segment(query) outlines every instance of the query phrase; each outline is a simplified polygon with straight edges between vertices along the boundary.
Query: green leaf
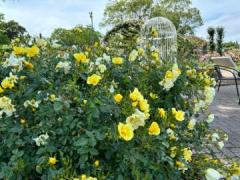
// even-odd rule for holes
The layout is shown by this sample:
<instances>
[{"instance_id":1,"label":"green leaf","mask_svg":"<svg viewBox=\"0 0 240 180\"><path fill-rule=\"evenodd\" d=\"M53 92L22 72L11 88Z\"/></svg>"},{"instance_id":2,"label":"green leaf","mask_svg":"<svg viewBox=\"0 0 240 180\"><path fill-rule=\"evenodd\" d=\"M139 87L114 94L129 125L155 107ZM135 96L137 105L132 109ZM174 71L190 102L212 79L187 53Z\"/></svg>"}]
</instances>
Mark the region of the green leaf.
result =
<instances>
[{"instance_id":1,"label":"green leaf","mask_svg":"<svg viewBox=\"0 0 240 180\"><path fill-rule=\"evenodd\" d=\"M63 108L63 106L61 102L57 101L52 105L54 106L54 110L57 112L61 111Z\"/></svg>"}]
</instances>

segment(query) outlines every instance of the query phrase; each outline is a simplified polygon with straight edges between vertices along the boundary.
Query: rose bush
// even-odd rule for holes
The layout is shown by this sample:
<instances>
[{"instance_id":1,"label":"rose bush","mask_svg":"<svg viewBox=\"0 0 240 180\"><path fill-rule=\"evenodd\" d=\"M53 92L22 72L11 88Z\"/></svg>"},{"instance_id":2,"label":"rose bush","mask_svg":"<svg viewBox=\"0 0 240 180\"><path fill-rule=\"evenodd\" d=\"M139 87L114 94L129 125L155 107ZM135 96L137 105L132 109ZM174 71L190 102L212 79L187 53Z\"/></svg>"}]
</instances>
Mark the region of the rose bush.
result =
<instances>
[{"instance_id":1,"label":"rose bush","mask_svg":"<svg viewBox=\"0 0 240 180\"><path fill-rule=\"evenodd\" d=\"M0 71L1 88L0 89L0 178L7 179L128 179L192 179L196 177L203 177L209 168L214 168L227 177L239 174L239 164L234 164L228 168L217 167L210 164L210 158L206 161L207 167L197 161L208 144L221 142L224 136L214 134L208 127L212 119L212 115L208 117L209 112L204 112L212 101L215 93L213 86L215 82L208 74L208 68L194 69L195 65L190 61L186 63L161 60L156 52L149 49L144 50L140 47L136 47L130 54L121 54L116 50L96 44L92 47L81 49L77 47L64 47L37 40L35 45L27 46L14 44L10 55L2 60ZM235 171L231 170L234 165ZM197 117L202 114L201 119Z\"/></svg>"}]
</instances>

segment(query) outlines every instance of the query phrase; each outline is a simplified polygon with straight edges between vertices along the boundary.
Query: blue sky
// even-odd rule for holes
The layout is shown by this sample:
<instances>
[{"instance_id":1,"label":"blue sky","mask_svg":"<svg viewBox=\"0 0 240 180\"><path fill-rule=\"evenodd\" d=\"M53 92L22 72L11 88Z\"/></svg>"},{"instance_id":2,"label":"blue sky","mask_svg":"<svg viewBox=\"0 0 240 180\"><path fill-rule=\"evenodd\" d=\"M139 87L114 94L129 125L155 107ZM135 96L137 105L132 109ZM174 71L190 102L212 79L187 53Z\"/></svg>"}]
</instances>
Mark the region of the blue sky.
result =
<instances>
[{"instance_id":1,"label":"blue sky","mask_svg":"<svg viewBox=\"0 0 240 180\"><path fill-rule=\"evenodd\" d=\"M108 0L6 0L4 3L0 1L0 12L4 13L7 20L14 19L27 28L31 35L36 35L42 32L42 34L46 36L50 35L53 29L58 27L62 27L69 28L73 27L77 24L90 24L89 12L92 11L94 14L94 24L95 28L102 32L106 32L106 29L101 29L98 25L101 21L103 17L103 13L105 5L107 4ZM226 40L238 40L240 43L240 13L239 0L193 0L193 5L200 9L202 16L204 20L204 25L196 30L196 34L200 36L205 38L207 36L206 32L207 26L224 26L226 31Z\"/></svg>"}]
</instances>

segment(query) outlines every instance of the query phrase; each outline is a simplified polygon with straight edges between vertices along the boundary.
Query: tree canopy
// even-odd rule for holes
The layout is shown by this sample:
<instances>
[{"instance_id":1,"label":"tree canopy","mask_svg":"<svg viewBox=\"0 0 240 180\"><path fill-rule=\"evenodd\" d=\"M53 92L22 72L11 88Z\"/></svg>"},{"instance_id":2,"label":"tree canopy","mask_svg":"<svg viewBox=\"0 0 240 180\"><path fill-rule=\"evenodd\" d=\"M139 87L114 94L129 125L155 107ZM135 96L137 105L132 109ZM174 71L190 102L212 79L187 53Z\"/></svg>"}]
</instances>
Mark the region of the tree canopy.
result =
<instances>
[{"instance_id":1,"label":"tree canopy","mask_svg":"<svg viewBox=\"0 0 240 180\"><path fill-rule=\"evenodd\" d=\"M143 20L154 17L161 16L165 17L169 19L173 22L177 29L179 33L184 34L193 34L195 28L203 24L202 17L201 19L200 11L192 6L192 0L130 0L111 0L106 7L104 13L105 16L102 24L103 26L110 25L115 25L123 22L130 19Z\"/></svg>"},{"instance_id":2,"label":"tree canopy","mask_svg":"<svg viewBox=\"0 0 240 180\"><path fill-rule=\"evenodd\" d=\"M100 33L95 31L89 26L83 27L85 26L79 25L71 29L59 28L55 29L51 35L51 39L54 40L63 45L71 46L74 45L80 45L78 46L85 45L89 45L96 41L98 41L100 36Z\"/></svg>"},{"instance_id":3,"label":"tree canopy","mask_svg":"<svg viewBox=\"0 0 240 180\"><path fill-rule=\"evenodd\" d=\"M4 14L0 13L0 44L7 44L12 40L16 38L21 38L27 33L26 29L17 22L13 20L7 21L5 21Z\"/></svg>"}]
</instances>

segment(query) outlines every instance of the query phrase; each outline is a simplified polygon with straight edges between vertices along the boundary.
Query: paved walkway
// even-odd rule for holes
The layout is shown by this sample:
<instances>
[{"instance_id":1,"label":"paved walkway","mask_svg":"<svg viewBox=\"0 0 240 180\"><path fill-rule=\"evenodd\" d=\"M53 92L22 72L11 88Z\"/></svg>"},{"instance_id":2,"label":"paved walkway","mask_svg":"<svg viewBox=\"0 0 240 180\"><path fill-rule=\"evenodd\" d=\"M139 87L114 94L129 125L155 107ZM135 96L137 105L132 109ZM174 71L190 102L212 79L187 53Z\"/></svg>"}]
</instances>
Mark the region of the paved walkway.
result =
<instances>
[{"instance_id":1,"label":"paved walkway","mask_svg":"<svg viewBox=\"0 0 240 180\"><path fill-rule=\"evenodd\" d=\"M213 103L210 108L210 111L215 114L215 119L211 126L214 128L218 128L221 129L226 132L229 136L229 140L225 143L225 147L220 151L215 152L221 156L237 159L236 160L240 161L240 105L238 105L238 100L236 92L235 86L223 86L220 88L220 92L217 92L216 95L215 99Z\"/></svg>"}]
</instances>

